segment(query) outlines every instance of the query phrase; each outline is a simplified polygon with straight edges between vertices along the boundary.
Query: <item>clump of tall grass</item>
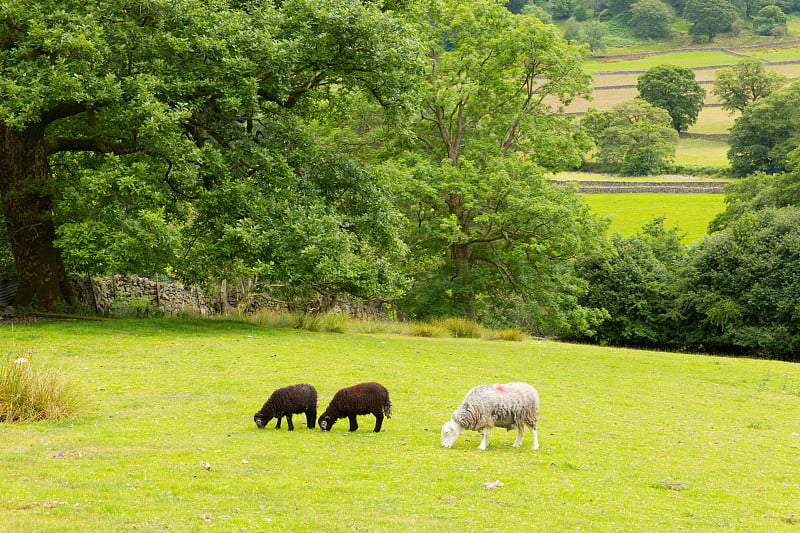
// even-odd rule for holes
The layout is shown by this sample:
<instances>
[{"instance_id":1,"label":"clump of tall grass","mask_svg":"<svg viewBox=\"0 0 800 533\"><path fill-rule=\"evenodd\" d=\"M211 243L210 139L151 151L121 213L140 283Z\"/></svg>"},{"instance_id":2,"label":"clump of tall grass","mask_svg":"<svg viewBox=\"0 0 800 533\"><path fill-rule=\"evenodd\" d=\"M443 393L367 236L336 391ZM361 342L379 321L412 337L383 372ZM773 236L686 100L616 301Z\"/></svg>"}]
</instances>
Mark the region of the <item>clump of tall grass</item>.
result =
<instances>
[{"instance_id":1,"label":"clump of tall grass","mask_svg":"<svg viewBox=\"0 0 800 533\"><path fill-rule=\"evenodd\" d=\"M45 368L32 362L30 353L18 355L0 355L0 422L8 423L34 421L71 419L79 416L81 402L75 384L58 370Z\"/></svg>"},{"instance_id":2,"label":"clump of tall grass","mask_svg":"<svg viewBox=\"0 0 800 533\"><path fill-rule=\"evenodd\" d=\"M425 337L485 338L518 341L525 339L525 333L515 328L496 330L487 329L474 321L463 318L449 318L425 322L416 321L404 322L366 318L354 318L344 313L331 313L311 314L299 312L287 312L268 310L262 310L254 313L228 313L224 318L230 320L239 320L263 327L281 327L299 329L316 332L379 334L392 334Z\"/></svg>"},{"instance_id":3,"label":"clump of tall grass","mask_svg":"<svg viewBox=\"0 0 800 533\"><path fill-rule=\"evenodd\" d=\"M464 318L447 318L440 321L442 327L448 331L451 336L458 338L480 338L482 335L482 327L475 321Z\"/></svg>"},{"instance_id":4,"label":"clump of tall grass","mask_svg":"<svg viewBox=\"0 0 800 533\"><path fill-rule=\"evenodd\" d=\"M491 340L522 341L528 336L521 330L517 328L502 328L504 329L492 330L488 333L488 338Z\"/></svg>"},{"instance_id":5,"label":"clump of tall grass","mask_svg":"<svg viewBox=\"0 0 800 533\"><path fill-rule=\"evenodd\" d=\"M434 323L424 322L410 322L406 328L407 334L411 336L424 337L446 337L449 333L447 328L442 324L438 322Z\"/></svg>"}]
</instances>

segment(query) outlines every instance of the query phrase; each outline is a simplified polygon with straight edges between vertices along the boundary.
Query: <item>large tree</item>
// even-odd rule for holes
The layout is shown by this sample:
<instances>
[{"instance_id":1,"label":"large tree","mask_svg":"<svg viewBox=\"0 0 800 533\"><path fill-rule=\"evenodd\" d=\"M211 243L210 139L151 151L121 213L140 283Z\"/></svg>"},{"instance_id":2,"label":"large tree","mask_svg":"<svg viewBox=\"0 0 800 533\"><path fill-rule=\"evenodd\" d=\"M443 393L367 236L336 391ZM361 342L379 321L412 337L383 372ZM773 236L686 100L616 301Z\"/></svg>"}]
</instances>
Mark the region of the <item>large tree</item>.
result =
<instances>
[{"instance_id":1,"label":"large tree","mask_svg":"<svg viewBox=\"0 0 800 533\"><path fill-rule=\"evenodd\" d=\"M796 81L786 87L748 105L741 116L737 118L730 132L728 157L735 175L743 176L759 171L770 173L782 172L788 169L790 154L798 149L800 142L800 81Z\"/></svg>"},{"instance_id":2,"label":"large tree","mask_svg":"<svg viewBox=\"0 0 800 533\"><path fill-rule=\"evenodd\" d=\"M730 30L732 24L738 17L737 10L731 3L726 0L688 0L683 11L684 18L692 24L689 29L689 35L707 35L710 43L717 34Z\"/></svg>"},{"instance_id":3,"label":"large tree","mask_svg":"<svg viewBox=\"0 0 800 533\"><path fill-rule=\"evenodd\" d=\"M736 111L743 112L749 104L770 94L781 87L787 82L787 78L780 74L766 71L764 64L761 60L753 58L743 58L734 65L718 70L712 92L721 99L723 109L733 112Z\"/></svg>"},{"instance_id":4,"label":"large tree","mask_svg":"<svg viewBox=\"0 0 800 533\"><path fill-rule=\"evenodd\" d=\"M568 273L569 261L592 245L599 234L594 218L573 192L548 186L543 168L558 168L578 162L587 144L579 129L559 110L575 97L589 92L589 77L580 69L585 50L563 41L557 30L528 15L513 15L492 0L436 2L422 15L424 35L427 39L429 63L419 113L411 128L404 151L399 157L407 172L405 181L399 180L402 201L409 220L406 236L415 265L420 265L415 286L405 303L421 314L461 313L472 318L488 307L509 304L563 327L565 309L579 316L581 308L566 302L575 291L575 280Z\"/></svg>"},{"instance_id":5,"label":"large tree","mask_svg":"<svg viewBox=\"0 0 800 533\"><path fill-rule=\"evenodd\" d=\"M631 15L631 26L636 34L648 38L661 38L671 36L674 32L672 26L675 16L673 8L660 0L638 0L630 7Z\"/></svg>"},{"instance_id":6,"label":"large tree","mask_svg":"<svg viewBox=\"0 0 800 533\"><path fill-rule=\"evenodd\" d=\"M582 124L594 141L597 149L596 158L616 171L628 175L642 175L665 171L673 159L679 134L672 128L670 117L664 109L658 108L641 99L635 99L617 104L609 111L600 111L590 108L582 120Z\"/></svg>"},{"instance_id":7,"label":"large tree","mask_svg":"<svg viewBox=\"0 0 800 533\"><path fill-rule=\"evenodd\" d=\"M671 117L673 127L679 132L687 130L689 126L695 123L702 107L706 92L696 80L694 72L687 67L664 64L653 67L640 76L637 83L637 89L641 98L653 105L666 110Z\"/></svg>"},{"instance_id":8,"label":"large tree","mask_svg":"<svg viewBox=\"0 0 800 533\"><path fill-rule=\"evenodd\" d=\"M109 206L121 189L156 202L145 206L156 227L167 227L178 217L186 230L183 254L261 266L268 274L276 261L291 259L309 266L304 276L319 280L331 276L350 286L358 285L360 277L371 278L365 285L373 287L387 273L373 268L381 263L375 248L393 243L390 213L374 171L356 168L335 153L314 158L296 118L331 107L329 101L360 90L387 107L402 106L409 86L414 84L418 53L411 29L389 11L356 0L259 2L185 0L181 2L102 0L21 1L0 3L0 194L6 228L20 284L15 303L52 309L71 302L72 296L60 250L54 245L59 223L53 214L64 211L62 203L72 197L71 215L82 212L80 188L91 178L97 190L114 190L103 198ZM75 242L80 230L63 235L63 242ZM73 186L68 196L64 185L71 177ZM112 226L111 210L103 214Z\"/></svg>"}]
</instances>

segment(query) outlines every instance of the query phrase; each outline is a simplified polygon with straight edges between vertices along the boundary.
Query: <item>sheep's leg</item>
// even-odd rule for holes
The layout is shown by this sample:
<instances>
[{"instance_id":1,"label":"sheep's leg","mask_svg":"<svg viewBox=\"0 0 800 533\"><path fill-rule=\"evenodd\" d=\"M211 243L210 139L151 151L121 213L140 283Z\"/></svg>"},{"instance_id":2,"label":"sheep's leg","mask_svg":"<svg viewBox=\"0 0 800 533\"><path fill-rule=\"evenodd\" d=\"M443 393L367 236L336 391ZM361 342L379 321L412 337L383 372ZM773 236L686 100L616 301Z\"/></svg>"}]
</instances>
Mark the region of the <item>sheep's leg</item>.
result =
<instances>
[{"instance_id":1,"label":"sheep's leg","mask_svg":"<svg viewBox=\"0 0 800 533\"><path fill-rule=\"evenodd\" d=\"M520 424L517 428L517 434L516 439L513 445L512 446L516 448L516 447L520 447L523 439L524 434L525 426L524 424Z\"/></svg>"},{"instance_id":2,"label":"sheep's leg","mask_svg":"<svg viewBox=\"0 0 800 533\"><path fill-rule=\"evenodd\" d=\"M539 448L538 436L537 431L535 428L531 428L533 443L532 447L534 450Z\"/></svg>"},{"instance_id":3,"label":"sheep's leg","mask_svg":"<svg viewBox=\"0 0 800 533\"><path fill-rule=\"evenodd\" d=\"M357 418L356 420L356 415L349 415L349 420L350 426L349 431L352 432L356 431L358 429Z\"/></svg>"},{"instance_id":4,"label":"sheep's leg","mask_svg":"<svg viewBox=\"0 0 800 533\"><path fill-rule=\"evenodd\" d=\"M485 450L489 444L488 437L488 428L484 428L482 431L482 439L480 444L478 449Z\"/></svg>"},{"instance_id":5,"label":"sheep's leg","mask_svg":"<svg viewBox=\"0 0 800 533\"><path fill-rule=\"evenodd\" d=\"M316 411L315 409L311 409L305 412L307 423L307 427L312 430L315 426L316 420Z\"/></svg>"},{"instance_id":6,"label":"sheep's leg","mask_svg":"<svg viewBox=\"0 0 800 533\"><path fill-rule=\"evenodd\" d=\"M384 417L382 413L375 413L376 423L373 431L376 432L380 432L382 425L382 424Z\"/></svg>"},{"instance_id":7,"label":"sheep's leg","mask_svg":"<svg viewBox=\"0 0 800 533\"><path fill-rule=\"evenodd\" d=\"M293 431L294 429L292 418L292 414L290 413L286 415L286 418L288 427L288 431Z\"/></svg>"},{"instance_id":8,"label":"sheep's leg","mask_svg":"<svg viewBox=\"0 0 800 533\"><path fill-rule=\"evenodd\" d=\"M281 426L282 416L278 416L277 418L277 422L275 430L276 429L280 429Z\"/></svg>"}]
</instances>

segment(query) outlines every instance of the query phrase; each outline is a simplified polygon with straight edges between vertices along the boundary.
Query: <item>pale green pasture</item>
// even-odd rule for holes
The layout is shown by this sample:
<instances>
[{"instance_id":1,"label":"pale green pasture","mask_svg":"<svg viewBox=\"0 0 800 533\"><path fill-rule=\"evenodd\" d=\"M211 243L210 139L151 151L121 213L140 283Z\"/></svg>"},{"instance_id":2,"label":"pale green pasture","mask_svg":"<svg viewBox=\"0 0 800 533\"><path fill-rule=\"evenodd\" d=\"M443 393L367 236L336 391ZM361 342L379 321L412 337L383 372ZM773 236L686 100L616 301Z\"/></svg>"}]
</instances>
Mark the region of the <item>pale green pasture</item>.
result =
<instances>
[{"instance_id":1,"label":"pale green pasture","mask_svg":"<svg viewBox=\"0 0 800 533\"><path fill-rule=\"evenodd\" d=\"M727 141L699 139L693 139L681 138L676 146L676 157L675 162L679 165L693 165L723 167L729 166L727 155L728 146ZM705 130L697 130L705 133Z\"/></svg>"},{"instance_id":2,"label":"pale green pasture","mask_svg":"<svg viewBox=\"0 0 800 533\"><path fill-rule=\"evenodd\" d=\"M688 128L689 133L718 134L727 134L734 123L735 119L739 116L739 112L732 113L719 107L704 107L700 112L696 123Z\"/></svg>"},{"instance_id":3,"label":"pale green pasture","mask_svg":"<svg viewBox=\"0 0 800 533\"><path fill-rule=\"evenodd\" d=\"M765 70L772 72L777 72L786 76L787 78L792 79L800 77L800 64L791 64L787 65L765 65ZM796 56L800 56L800 52L795 51ZM795 57L795 59L800 59L800 57Z\"/></svg>"},{"instance_id":4,"label":"pale green pasture","mask_svg":"<svg viewBox=\"0 0 800 533\"><path fill-rule=\"evenodd\" d=\"M745 52L749 55L770 61L799 60L800 58L800 47L779 47L775 48L757 49Z\"/></svg>"},{"instance_id":5,"label":"pale green pasture","mask_svg":"<svg viewBox=\"0 0 800 533\"><path fill-rule=\"evenodd\" d=\"M610 233L618 232L624 236L628 236L638 233L644 224L657 217L665 216L665 226L671 228L676 226L686 235L683 240L684 244L692 244L701 240L708 233L708 225L715 215L724 209L724 194L704 194L646 193L602 194L584 194L583 198L599 216L611 217Z\"/></svg>"},{"instance_id":6,"label":"pale green pasture","mask_svg":"<svg viewBox=\"0 0 800 533\"><path fill-rule=\"evenodd\" d=\"M16 533L122 531L454 532L517 531L796 531L800 517L796 473L800 450L800 366L786 363L640 351L535 340L516 342L319 333L227 323L158 321L46 322L0 329L2 348L31 349L36 362L56 366L81 383L88 404L85 419L73 422L25 424L0 427L0 530ZM349 435L342 420L328 433L306 429L299 415L295 431L256 428L251 417L273 389L290 383L309 382L318 387L320 412L338 387L375 379L389 387L394 413L380 434L372 434L372 417L360 417L361 430ZM511 448L515 432L494 431L487 451L477 450L479 436L469 431L450 450L439 447L439 430L472 385L517 380L531 382L541 393L540 449L533 452L529 433L520 449Z\"/></svg>"},{"instance_id":7,"label":"pale green pasture","mask_svg":"<svg viewBox=\"0 0 800 533\"><path fill-rule=\"evenodd\" d=\"M641 74L635 73L621 73L623 74L594 75L594 86L599 87L625 85L636 85ZM710 69L695 71L695 79L699 82L713 82L715 78L716 69Z\"/></svg>"},{"instance_id":8,"label":"pale green pasture","mask_svg":"<svg viewBox=\"0 0 800 533\"><path fill-rule=\"evenodd\" d=\"M647 176L620 177L612 175L598 173L584 172L571 172L567 171L555 174L553 178L558 180L573 181L606 181L611 180L616 181L649 183L656 182L662 183L665 182L673 182L680 183L691 182L695 183L699 180L706 179L687 176L659 175ZM716 181L711 178L707 178Z\"/></svg>"},{"instance_id":9,"label":"pale green pasture","mask_svg":"<svg viewBox=\"0 0 800 533\"><path fill-rule=\"evenodd\" d=\"M654 66L665 64L670 64L694 67L721 65L735 63L737 59L720 51L703 51L701 52L684 52L658 55L645 57L605 59L601 60L591 60L584 63L586 72L593 73L599 71L630 70L646 70Z\"/></svg>"}]
</instances>

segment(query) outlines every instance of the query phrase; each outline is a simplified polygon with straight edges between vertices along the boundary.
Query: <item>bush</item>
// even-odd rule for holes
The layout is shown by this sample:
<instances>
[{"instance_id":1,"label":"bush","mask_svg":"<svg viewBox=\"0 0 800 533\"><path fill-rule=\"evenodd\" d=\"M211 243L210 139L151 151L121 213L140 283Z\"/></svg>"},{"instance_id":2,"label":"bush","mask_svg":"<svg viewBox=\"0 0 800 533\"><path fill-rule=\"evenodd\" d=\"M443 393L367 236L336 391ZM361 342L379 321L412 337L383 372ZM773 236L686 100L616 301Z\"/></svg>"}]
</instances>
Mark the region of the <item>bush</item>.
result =
<instances>
[{"instance_id":1,"label":"bush","mask_svg":"<svg viewBox=\"0 0 800 533\"><path fill-rule=\"evenodd\" d=\"M0 422L11 423L69 419L76 418L79 412L80 400L74 384L58 371L41 368L33 363L29 354L22 356L0 356Z\"/></svg>"},{"instance_id":2,"label":"bush","mask_svg":"<svg viewBox=\"0 0 800 533\"><path fill-rule=\"evenodd\" d=\"M153 307L149 299L145 297L126 296L113 300L111 304L111 315L116 318L163 318L166 314L163 307Z\"/></svg>"},{"instance_id":3,"label":"bush","mask_svg":"<svg viewBox=\"0 0 800 533\"><path fill-rule=\"evenodd\" d=\"M785 35L787 31L787 17L779 6L770 5L763 8L758 12L757 16L753 18L753 27L755 32L761 35L769 35L776 36Z\"/></svg>"},{"instance_id":4,"label":"bush","mask_svg":"<svg viewBox=\"0 0 800 533\"><path fill-rule=\"evenodd\" d=\"M673 291L676 284L675 272L685 252L677 228L665 230L663 217L654 220L645 226L640 234L625 239L618 234L612 237L613 250L610 255L585 258L578 262L576 269L587 281L588 288L586 294L579 300L580 304L589 307L603 307L610 316L587 337L597 342L621 345L650 346L664 346L670 344L671 338L668 317L672 305Z\"/></svg>"},{"instance_id":5,"label":"bush","mask_svg":"<svg viewBox=\"0 0 800 533\"><path fill-rule=\"evenodd\" d=\"M782 208L768 208L755 212L747 211L694 250L683 276L679 313L683 318L686 345L704 349L745 352L756 355L780 357L797 360L800 353L800 276L797 269L800 264L800 208L790 206Z\"/></svg>"}]
</instances>

